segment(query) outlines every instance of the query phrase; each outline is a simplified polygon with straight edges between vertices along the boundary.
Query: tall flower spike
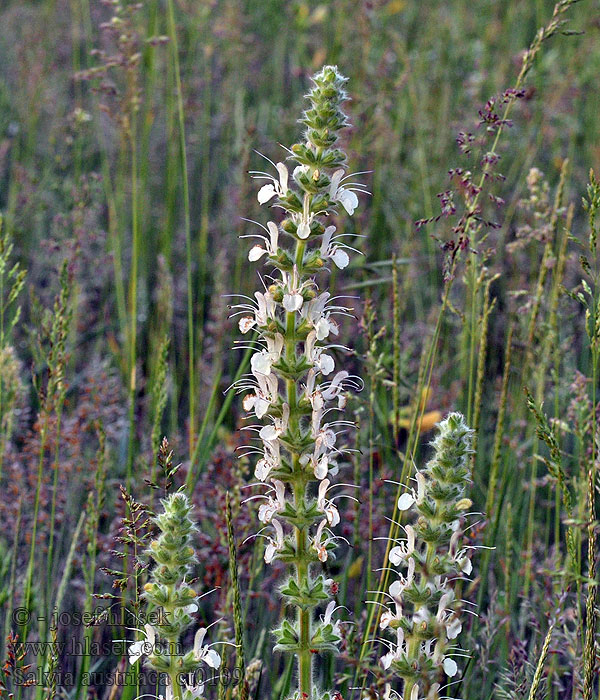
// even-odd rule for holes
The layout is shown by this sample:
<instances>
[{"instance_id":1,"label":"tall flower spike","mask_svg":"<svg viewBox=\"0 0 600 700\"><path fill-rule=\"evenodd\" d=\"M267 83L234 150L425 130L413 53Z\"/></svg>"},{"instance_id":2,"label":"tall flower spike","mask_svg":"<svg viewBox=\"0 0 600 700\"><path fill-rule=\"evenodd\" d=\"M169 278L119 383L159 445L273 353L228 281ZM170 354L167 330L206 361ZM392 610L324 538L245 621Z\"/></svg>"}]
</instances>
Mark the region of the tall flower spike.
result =
<instances>
[{"instance_id":1,"label":"tall flower spike","mask_svg":"<svg viewBox=\"0 0 600 700\"><path fill-rule=\"evenodd\" d=\"M337 146L338 132L349 124L341 106L347 98L344 88L345 80L335 67L327 66L314 76L308 98L310 104L299 122L305 126L305 140L290 147L288 161L296 162L292 174L285 163L277 162L274 173L253 172L255 177L269 181L258 191L259 204L270 204L286 213L280 224L267 222L268 237L260 234L264 244L252 247L248 258L274 267L270 277L273 281L264 294L256 293L257 305L239 304L242 316L238 323L241 331L257 330L260 347L251 359L251 377L243 377L237 390L247 392L243 408L266 423L258 431L261 457L256 464L255 475L260 482L271 483L259 511L259 518L269 529L264 557L268 564L278 559L292 566L292 573L280 589L286 602L297 609L295 622L285 618L275 631L276 649L295 654L298 658L299 684L297 696L312 700L331 698L330 692L313 688L313 659L323 652L334 652L340 639L339 621L332 621L336 604L331 600L324 614L318 617L315 609L329 601L331 582L315 569L334 555L336 537L331 530L340 522L330 479L337 470L336 458L342 451L335 421L325 422L325 417L344 408L346 390L360 388L358 381L343 370L334 374L335 362L326 345L339 331L334 315L349 311L333 303L329 292L319 290L316 274L334 265L343 270L349 263L349 247L342 244L330 219L333 214L352 214L358 205L357 192L365 192L364 187L345 176L346 153Z\"/></svg>"},{"instance_id":2,"label":"tall flower spike","mask_svg":"<svg viewBox=\"0 0 600 700\"><path fill-rule=\"evenodd\" d=\"M438 425L439 432L433 442L434 456L424 469L416 475L417 489L399 498L398 509L416 514L416 521L405 526L406 540L397 543L389 552L389 565L398 569L398 577L389 588L390 607L380 616L380 628L393 630L394 642L386 642L388 651L380 660L382 667L393 672L403 680L402 700L439 700L440 676L454 677L458 672L458 666L452 655L452 647L461 631L460 606L453 589L453 582L470 574L472 565L465 549L460 547L464 514L471 506L471 501L464 495L470 480L469 457L471 453L472 434L461 413L452 413Z\"/></svg>"},{"instance_id":3,"label":"tall flower spike","mask_svg":"<svg viewBox=\"0 0 600 700\"><path fill-rule=\"evenodd\" d=\"M208 644L203 644L207 628L199 628L195 635L193 648L186 652L181 649L180 642L181 635L193 622L193 615L198 609L198 594L186 581L191 572L191 566L196 560L192 543L192 535L196 528L190 517L192 506L184 493L175 493L161 501L164 511L153 520L161 532L158 538L152 541L149 552L156 564L144 589L144 598L154 609L163 610L161 624L154 627L146 623L144 630L144 639L129 646L130 663L135 664L141 657L146 657L148 665L156 671L165 674L166 697L178 700L192 700L203 695L204 685L201 679L205 677L203 665L217 670L220 664L220 655Z\"/></svg>"}]
</instances>

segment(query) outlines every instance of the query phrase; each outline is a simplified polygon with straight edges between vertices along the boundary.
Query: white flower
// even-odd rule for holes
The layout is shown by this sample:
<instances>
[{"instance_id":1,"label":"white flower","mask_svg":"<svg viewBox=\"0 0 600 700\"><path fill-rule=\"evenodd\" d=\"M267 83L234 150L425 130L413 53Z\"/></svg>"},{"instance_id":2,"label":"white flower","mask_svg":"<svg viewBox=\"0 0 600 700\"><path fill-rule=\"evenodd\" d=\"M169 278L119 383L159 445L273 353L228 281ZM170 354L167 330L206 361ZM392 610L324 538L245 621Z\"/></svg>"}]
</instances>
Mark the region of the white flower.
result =
<instances>
[{"instance_id":1,"label":"white flower","mask_svg":"<svg viewBox=\"0 0 600 700\"><path fill-rule=\"evenodd\" d=\"M402 511L407 510L415 503L419 505L423 502L425 491L425 476L420 472L416 472L417 488L417 492L413 491L404 493L398 500L398 509Z\"/></svg>"},{"instance_id":2,"label":"white flower","mask_svg":"<svg viewBox=\"0 0 600 700\"><path fill-rule=\"evenodd\" d=\"M245 333L255 326L262 327L266 326L270 319L275 319L276 304L271 293L269 292L262 293L258 291L254 293L257 300L257 306L254 312L254 316L243 316L238 323L240 331ZM249 305L239 305L243 308L253 308Z\"/></svg>"},{"instance_id":3,"label":"white flower","mask_svg":"<svg viewBox=\"0 0 600 700\"><path fill-rule=\"evenodd\" d=\"M193 654L195 659L198 661L202 661L213 668L219 668L221 661L221 657L217 652L211 649L209 645L203 645L204 638L206 634L207 628L202 627L197 630L194 639Z\"/></svg>"},{"instance_id":4,"label":"white flower","mask_svg":"<svg viewBox=\"0 0 600 700\"><path fill-rule=\"evenodd\" d=\"M291 293L284 294L282 304L285 310L289 312L295 312L299 310L302 306L304 300L301 294L295 291Z\"/></svg>"},{"instance_id":5,"label":"white flower","mask_svg":"<svg viewBox=\"0 0 600 700\"><path fill-rule=\"evenodd\" d=\"M131 644L128 649L129 661L131 665L135 664L141 657L145 655L147 656L153 654L156 646L156 634L154 628L149 624L144 624L145 638Z\"/></svg>"},{"instance_id":6,"label":"white flower","mask_svg":"<svg viewBox=\"0 0 600 700\"><path fill-rule=\"evenodd\" d=\"M279 175L279 180L271 176L267 175L266 177L272 180L272 182L261 187L257 195L258 201L261 205L269 201L275 196L281 198L285 197L288 190L288 171L286 167L283 163L279 162L275 165Z\"/></svg>"},{"instance_id":7,"label":"white flower","mask_svg":"<svg viewBox=\"0 0 600 700\"><path fill-rule=\"evenodd\" d=\"M462 534L459 528L456 528L452 534L449 546L449 552L456 563L460 571L468 576L471 574L473 566L470 558L469 558L467 550L464 549L457 551L458 542Z\"/></svg>"},{"instance_id":8,"label":"white flower","mask_svg":"<svg viewBox=\"0 0 600 700\"><path fill-rule=\"evenodd\" d=\"M404 640L404 631L400 626L396 630L396 644L390 644L390 651L381 658L380 663L384 670L389 669L393 661L401 659L404 654L405 643Z\"/></svg>"},{"instance_id":9,"label":"white flower","mask_svg":"<svg viewBox=\"0 0 600 700\"><path fill-rule=\"evenodd\" d=\"M278 245L278 241L279 231L277 225L272 221L267 222L267 227L270 236L268 240L265 236L258 236L265 241L265 248L260 245L255 245L249 252L248 258L250 262L254 262L260 259L265 254L272 256L277 255Z\"/></svg>"},{"instance_id":10,"label":"white flower","mask_svg":"<svg viewBox=\"0 0 600 700\"><path fill-rule=\"evenodd\" d=\"M266 376L260 373L255 373L257 384L255 392L245 396L243 402L243 408L247 411L254 409L256 417L261 419L268 411L271 404L277 400L278 396L278 381L276 376L272 373Z\"/></svg>"},{"instance_id":11,"label":"white flower","mask_svg":"<svg viewBox=\"0 0 600 700\"><path fill-rule=\"evenodd\" d=\"M188 615L192 615L197 612L199 608L198 607L197 603L192 603L182 608L183 612Z\"/></svg>"},{"instance_id":12,"label":"white flower","mask_svg":"<svg viewBox=\"0 0 600 700\"><path fill-rule=\"evenodd\" d=\"M462 624L460 620L453 611L447 609L454 599L454 591L447 591L442 596L439 602L436 617L437 622L445 629L446 635L449 640L454 639L459 635L462 629Z\"/></svg>"},{"instance_id":13,"label":"white flower","mask_svg":"<svg viewBox=\"0 0 600 700\"><path fill-rule=\"evenodd\" d=\"M398 622L401 620L403 611L401 601L397 600L396 599L395 604L396 611L395 613L389 608L387 608L380 618L380 625L381 629L385 629L389 626L394 622Z\"/></svg>"},{"instance_id":14,"label":"white flower","mask_svg":"<svg viewBox=\"0 0 600 700\"><path fill-rule=\"evenodd\" d=\"M320 480L324 479L331 468L331 463L336 464L330 460L329 451L335 446L336 438L335 432L326 425L317 432L312 434L315 439L315 444L312 455L303 454L300 460L301 465L306 465L310 460L316 478Z\"/></svg>"},{"instance_id":15,"label":"white flower","mask_svg":"<svg viewBox=\"0 0 600 700\"><path fill-rule=\"evenodd\" d=\"M317 336L316 331L312 330L308 335L305 344L305 354L308 360L314 364L320 371L325 376L329 375L335 368L335 363L332 357L324 352L324 348L316 346Z\"/></svg>"},{"instance_id":16,"label":"white flower","mask_svg":"<svg viewBox=\"0 0 600 700\"><path fill-rule=\"evenodd\" d=\"M395 581L390 585L389 592L392 598L399 601L401 598L403 591L412 584L414 578L415 568L415 560L411 557L408 561L408 570L406 576L400 575L399 579Z\"/></svg>"},{"instance_id":17,"label":"white flower","mask_svg":"<svg viewBox=\"0 0 600 700\"><path fill-rule=\"evenodd\" d=\"M329 603L323 616L323 624L325 625L332 624L331 621L332 616L336 609L336 604L334 600L329 602ZM333 623L333 633L339 636L341 636L340 624L339 620Z\"/></svg>"},{"instance_id":18,"label":"white flower","mask_svg":"<svg viewBox=\"0 0 600 700\"><path fill-rule=\"evenodd\" d=\"M324 531L324 530L328 523L326 518L319 523L313 542L313 548L317 551L318 557L321 562L327 561L328 557L327 546L330 541L330 539Z\"/></svg>"},{"instance_id":19,"label":"white flower","mask_svg":"<svg viewBox=\"0 0 600 700\"><path fill-rule=\"evenodd\" d=\"M267 564L271 563L277 552L283 548L284 540L283 530L280 523L276 520L272 520L271 523L275 531L275 540L269 537L267 546L265 549L264 560Z\"/></svg>"},{"instance_id":20,"label":"white flower","mask_svg":"<svg viewBox=\"0 0 600 700\"><path fill-rule=\"evenodd\" d=\"M398 566L409 558L413 554L415 546L415 533L413 528L410 524L405 527L407 536L407 540L399 545L392 548L389 554L389 560L394 566Z\"/></svg>"},{"instance_id":21,"label":"white flower","mask_svg":"<svg viewBox=\"0 0 600 700\"><path fill-rule=\"evenodd\" d=\"M273 516L284 509L285 505L285 488L283 483L278 480L273 480L274 488L276 496L274 500L271 496L267 496L267 503L262 504L259 508L258 517L260 521L266 524L272 520Z\"/></svg>"},{"instance_id":22,"label":"white flower","mask_svg":"<svg viewBox=\"0 0 600 700\"><path fill-rule=\"evenodd\" d=\"M273 424L263 426L259 433L260 438L264 441L273 441L279 438L280 435L284 433L287 429L289 418L290 409L288 404L283 404L282 409L282 414L281 418L273 418Z\"/></svg>"},{"instance_id":23,"label":"white flower","mask_svg":"<svg viewBox=\"0 0 600 700\"><path fill-rule=\"evenodd\" d=\"M330 484L329 479L323 479L319 485L317 506L321 512L323 512L326 517L327 521L330 526L335 527L340 522L340 518L338 510L331 500L326 499L326 494Z\"/></svg>"},{"instance_id":24,"label":"white flower","mask_svg":"<svg viewBox=\"0 0 600 700\"><path fill-rule=\"evenodd\" d=\"M330 401L337 397L339 409L343 409L346 404L346 398L343 394L343 381L349 377L349 373L344 370L338 372L325 388L320 388L325 401Z\"/></svg>"},{"instance_id":25,"label":"white flower","mask_svg":"<svg viewBox=\"0 0 600 700\"><path fill-rule=\"evenodd\" d=\"M358 198L354 191L346 187L342 187L341 184L344 174L344 169L339 169L332 175L329 196L330 194L330 200L340 202L349 215L352 215L358 206Z\"/></svg>"},{"instance_id":26,"label":"white flower","mask_svg":"<svg viewBox=\"0 0 600 700\"><path fill-rule=\"evenodd\" d=\"M188 700L191 698L198 699L203 697L204 691L204 685L202 682L194 683L194 674L189 674L188 679L183 679L184 693L184 700Z\"/></svg>"},{"instance_id":27,"label":"white flower","mask_svg":"<svg viewBox=\"0 0 600 700\"><path fill-rule=\"evenodd\" d=\"M283 351L284 343L283 337L280 333L276 333L274 337L266 337L266 348L254 354L251 359L251 366L253 374L261 374L267 376L271 374L271 366L279 360Z\"/></svg>"},{"instance_id":28,"label":"white flower","mask_svg":"<svg viewBox=\"0 0 600 700\"><path fill-rule=\"evenodd\" d=\"M291 276L284 272L282 274L282 282L286 290L283 296L282 304L285 310L289 312L295 312L300 310L304 302L302 291L303 285L298 286L298 274L297 269L295 265Z\"/></svg>"},{"instance_id":29,"label":"white flower","mask_svg":"<svg viewBox=\"0 0 600 700\"><path fill-rule=\"evenodd\" d=\"M330 317L330 311L326 311L326 305L330 297L329 292L324 292L305 304L302 310L302 314L311 326L315 329L316 335L316 340L321 341L325 339L331 334L338 335L339 331L338 325Z\"/></svg>"},{"instance_id":30,"label":"white flower","mask_svg":"<svg viewBox=\"0 0 600 700\"><path fill-rule=\"evenodd\" d=\"M263 456L257 463L255 469L255 475L258 480L265 482L270 473L273 469L277 469L281 466L280 447L278 440L264 440L263 443L264 451Z\"/></svg>"},{"instance_id":31,"label":"white flower","mask_svg":"<svg viewBox=\"0 0 600 700\"><path fill-rule=\"evenodd\" d=\"M322 239L322 243L320 251L323 258L332 260L339 269L344 269L349 263L349 255L343 250L343 246L331 244L333 234L336 230L336 226L328 226L325 230Z\"/></svg>"},{"instance_id":32,"label":"white flower","mask_svg":"<svg viewBox=\"0 0 600 700\"><path fill-rule=\"evenodd\" d=\"M301 218L297 226L297 230L296 232L299 238L304 240L309 237L310 233L310 225L312 221L312 215L307 218Z\"/></svg>"}]
</instances>

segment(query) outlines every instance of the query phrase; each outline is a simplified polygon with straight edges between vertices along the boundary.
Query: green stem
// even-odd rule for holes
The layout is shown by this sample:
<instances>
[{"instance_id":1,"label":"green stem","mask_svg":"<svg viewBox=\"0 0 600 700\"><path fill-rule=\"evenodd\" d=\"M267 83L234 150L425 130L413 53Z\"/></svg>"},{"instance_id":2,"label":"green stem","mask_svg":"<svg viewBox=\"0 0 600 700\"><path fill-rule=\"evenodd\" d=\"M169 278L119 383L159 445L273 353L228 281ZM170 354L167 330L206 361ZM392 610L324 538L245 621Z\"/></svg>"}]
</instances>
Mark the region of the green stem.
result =
<instances>
[{"instance_id":1,"label":"green stem","mask_svg":"<svg viewBox=\"0 0 600 700\"><path fill-rule=\"evenodd\" d=\"M195 361L193 308L192 257L189 186L187 157L185 139L185 123L181 76L174 11L173 0L168 0L168 22L176 85L180 156L181 160L186 250L187 311L188 349L188 372L189 406L189 455L193 455L196 420L195 405ZM207 188L208 179L202 181L203 191ZM204 270L205 261L201 262Z\"/></svg>"},{"instance_id":2,"label":"green stem","mask_svg":"<svg viewBox=\"0 0 600 700\"><path fill-rule=\"evenodd\" d=\"M299 672L299 692L312 699L312 655L310 649L311 625L311 610L299 607L297 613L299 636L298 666ZM296 580L299 586L310 577L308 558L308 542L306 529L295 527L296 553ZM292 435L297 435L299 428L297 386L295 380L290 379L286 381L286 396L290 412L289 423L289 430ZM296 314L289 311L286 315L286 330L285 349L287 362L294 362L296 358ZM294 501L296 507L303 506L306 498L306 480L301 478L294 482ZM296 241L295 261L297 267L301 272L306 244L302 241ZM294 474L301 472L303 468L300 464L298 453L291 453Z\"/></svg>"},{"instance_id":3,"label":"green stem","mask_svg":"<svg viewBox=\"0 0 600 700\"><path fill-rule=\"evenodd\" d=\"M129 428L127 462L127 485L130 489L133 472L135 437L135 411L136 377L137 322L138 272L139 238L137 166L137 145L136 112L132 108L131 119L131 152L132 224L132 257L129 293L130 313L129 344L129 412L128 416Z\"/></svg>"}]
</instances>

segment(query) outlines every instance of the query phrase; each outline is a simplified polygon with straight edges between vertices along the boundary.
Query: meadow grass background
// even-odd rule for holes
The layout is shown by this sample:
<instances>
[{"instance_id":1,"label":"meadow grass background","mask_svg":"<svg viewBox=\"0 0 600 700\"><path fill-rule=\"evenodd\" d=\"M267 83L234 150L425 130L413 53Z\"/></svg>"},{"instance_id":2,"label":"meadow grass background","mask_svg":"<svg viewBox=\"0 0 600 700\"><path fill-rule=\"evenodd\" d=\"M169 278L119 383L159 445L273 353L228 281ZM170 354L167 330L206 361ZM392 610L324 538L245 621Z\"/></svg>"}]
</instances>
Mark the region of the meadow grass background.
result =
<instances>
[{"instance_id":1,"label":"meadow grass background","mask_svg":"<svg viewBox=\"0 0 600 700\"><path fill-rule=\"evenodd\" d=\"M574 4L568 14L571 36L556 35L541 47L497 146L504 179L489 184L503 206L484 195L484 215L499 227L476 227L470 250L459 253L452 285L444 282L442 244L453 239L452 218L416 228L415 221L437 216L452 167L481 172L478 155L464 156L457 145L458 132L486 133L479 112L488 99L515 85L523 52L552 15L552 1L518 1L231 2L145 1L138 6L93 0L4 1L0 8L0 204L3 220L1 367L0 621L4 638L12 631L30 639L52 639L51 610L87 611L99 604L121 606L121 600L91 599L91 593L120 596L135 609L144 569L136 566L138 522L118 542L122 517L131 517L131 499L122 497L119 485L151 510L160 494L146 480L163 484L158 445L165 434L180 468L173 480L191 491L199 525L199 586L220 586L198 619L221 610L220 638L232 638L225 493L231 492L246 627L245 658L265 664L256 695L286 698L292 671L271 649L269 629L281 615L276 586L280 570L264 571L261 545L246 539L257 530L254 506L240 503L254 467L234 454L243 441L240 399L226 390L249 359L237 348L238 326L228 318L229 294L252 294L261 282L247 261L246 218L260 218L252 170L265 168L258 151L276 162L300 136L298 123L310 75L328 62L348 76L350 131L346 142L352 171L362 171L371 193L352 220L361 252L331 291L354 296L355 318L344 323L343 340L355 351L343 361L365 380L366 389L349 403L359 450L346 467L345 480L361 484L361 505L345 507L342 532L351 544L331 567L351 620L341 657L322 664L323 677L336 680L345 698L357 684L382 692L384 679L370 644L373 608L364 602L379 579L386 544L371 539L387 535L397 489L385 479L405 480L426 455L432 424L449 410L462 410L478 432L471 498L481 515L469 532L477 551L474 581L462 594L479 605L467 626L463 680L447 690L452 698L527 697L549 625L553 631L540 685L553 698L583 698L585 633L590 626L595 526L589 495L596 487L596 352L586 338L584 307L563 290L583 291L582 277L589 282L594 320L596 260L583 270L578 256L588 248L589 224L582 203L591 168L599 168L600 10L591 0ZM20 661L73 673L74 682L61 690L47 683L17 690L18 697L136 696L136 686L116 689L81 681L85 670L109 671L122 662L116 653L52 654ZM122 639L121 627L58 625L58 639ZM8 270L16 263L28 271L17 299L11 299ZM122 595L102 568L125 567ZM525 386L550 419L549 425L527 408ZM14 625L15 608L35 610L31 623ZM544 443L552 428L558 444L553 454Z\"/></svg>"}]
</instances>

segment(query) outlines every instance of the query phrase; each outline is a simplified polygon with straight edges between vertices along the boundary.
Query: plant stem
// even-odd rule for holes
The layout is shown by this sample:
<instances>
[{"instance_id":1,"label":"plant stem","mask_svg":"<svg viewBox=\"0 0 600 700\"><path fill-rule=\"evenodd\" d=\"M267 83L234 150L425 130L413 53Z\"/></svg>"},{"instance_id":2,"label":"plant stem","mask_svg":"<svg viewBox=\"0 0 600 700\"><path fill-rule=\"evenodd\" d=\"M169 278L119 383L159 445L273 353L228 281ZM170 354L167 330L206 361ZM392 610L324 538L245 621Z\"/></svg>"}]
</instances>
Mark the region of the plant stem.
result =
<instances>
[{"instance_id":1,"label":"plant stem","mask_svg":"<svg viewBox=\"0 0 600 700\"><path fill-rule=\"evenodd\" d=\"M192 274L192 252L188 170L185 137L185 123L181 76L176 28L174 14L173 0L168 0L168 18L169 32L176 85L179 137L179 144L181 163L181 172L183 191L184 219L186 250L187 313L188 351L188 359L189 421L189 455L193 455L196 420L195 401L195 349L193 307L194 300ZM207 182L203 181L203 191L207 186Z\"/></svg>"}]
</instances>

